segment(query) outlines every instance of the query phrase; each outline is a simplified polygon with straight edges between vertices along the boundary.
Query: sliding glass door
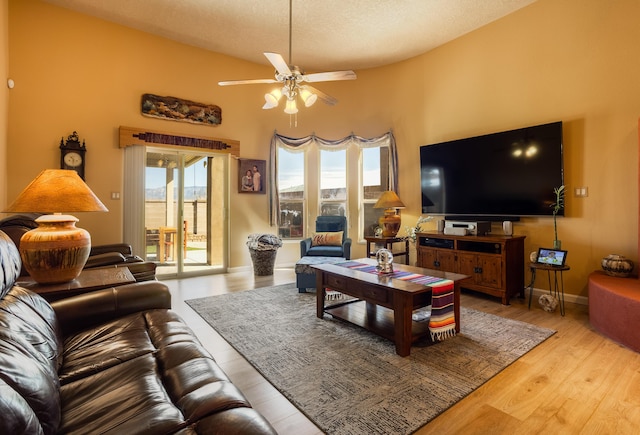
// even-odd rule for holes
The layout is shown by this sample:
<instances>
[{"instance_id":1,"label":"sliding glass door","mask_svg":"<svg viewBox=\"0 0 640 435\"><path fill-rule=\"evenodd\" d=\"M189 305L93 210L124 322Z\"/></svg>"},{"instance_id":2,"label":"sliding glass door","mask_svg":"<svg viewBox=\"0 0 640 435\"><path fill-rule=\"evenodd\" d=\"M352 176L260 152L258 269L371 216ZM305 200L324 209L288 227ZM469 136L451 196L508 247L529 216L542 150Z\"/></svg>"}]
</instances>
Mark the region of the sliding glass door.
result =
<instances>
[{"instance_id":1,"label":"sliding glass door","mask_svg":"<svg viewBox=\"0 0 640 435\"><path fill-rule=\"evenodd\" d=\"M226 219L227 199L227 155L156 148L147 148L145 174L145 237L146 245L145 254L147 260L157 262L157 276L182 276L188 274L200 274L226 271L227 266L226 229L228 225Z\"/></svg>"}]
</instances>

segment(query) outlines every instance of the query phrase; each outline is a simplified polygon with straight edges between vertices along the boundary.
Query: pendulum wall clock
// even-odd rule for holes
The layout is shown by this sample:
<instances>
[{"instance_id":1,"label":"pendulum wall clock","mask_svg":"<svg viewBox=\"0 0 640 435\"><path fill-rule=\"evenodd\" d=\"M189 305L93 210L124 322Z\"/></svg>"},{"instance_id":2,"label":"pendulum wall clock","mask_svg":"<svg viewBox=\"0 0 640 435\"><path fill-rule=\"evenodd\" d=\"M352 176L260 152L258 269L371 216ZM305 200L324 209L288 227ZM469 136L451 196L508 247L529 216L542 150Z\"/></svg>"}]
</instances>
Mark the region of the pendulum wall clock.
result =
<instances>
[{"instance_id":1,"label":"pendulum wall clock","mask_svg":"<svg viewBox=\"0 0 640 435\"><path fill-rule=\"evenodd\" d=\"M80 144L79 138L77 133L75 130L72 135L68 136L66 143L62 137L60 144L61 156L60 165L61 169L75 170L84 181L85 179L85 159L86 147L84 141Z\"/></svg>"}]
</instances>

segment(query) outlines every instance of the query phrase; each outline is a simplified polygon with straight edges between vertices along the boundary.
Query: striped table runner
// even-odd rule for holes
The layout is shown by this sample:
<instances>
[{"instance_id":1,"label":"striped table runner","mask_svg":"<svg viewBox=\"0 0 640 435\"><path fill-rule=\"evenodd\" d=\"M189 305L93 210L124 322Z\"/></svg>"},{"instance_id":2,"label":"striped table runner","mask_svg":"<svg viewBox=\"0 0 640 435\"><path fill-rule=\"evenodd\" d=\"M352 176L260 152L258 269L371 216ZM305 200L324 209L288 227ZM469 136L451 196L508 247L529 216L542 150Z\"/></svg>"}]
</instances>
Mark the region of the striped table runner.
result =
<instances>
[{"instance_id":1,"label":"striped table runner","mask_svg":"<svg viewBox=\"0 0 640 435\"><path fill-rule=\"evenodd\" d=\"M429 328L431 335L433 341L441 341L449 337L455 336L456 321L454 310L454 282L451 280L409 272L397 270L392 273L383 275L393 278L415 283L430 287L432 291L432 304L431 315L429 319ZM348 261L340 263L336 263L336 265L369 273L380 275L375 265L366 264L354 261Z\"/></svg>"}]
</instances>

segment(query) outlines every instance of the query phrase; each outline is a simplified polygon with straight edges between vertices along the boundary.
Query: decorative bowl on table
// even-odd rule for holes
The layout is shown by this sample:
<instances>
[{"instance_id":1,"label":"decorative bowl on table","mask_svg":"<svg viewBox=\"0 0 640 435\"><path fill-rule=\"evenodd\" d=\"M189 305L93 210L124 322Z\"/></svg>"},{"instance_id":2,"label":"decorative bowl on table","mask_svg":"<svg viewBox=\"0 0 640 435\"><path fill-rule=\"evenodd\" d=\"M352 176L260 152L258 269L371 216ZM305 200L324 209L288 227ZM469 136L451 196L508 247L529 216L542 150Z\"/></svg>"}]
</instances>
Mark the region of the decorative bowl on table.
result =
<instances>
[{"instance_id":1,"label":"decorative bowl on table","mask_svg":"<svg viewBox=\"0 0 640 435\"><path fill-rule=\"evenodd\" d=\"M634 265L633 261L621 255L615 254L610 254L602 259L601 264L602 268L607 275L618 277L628 277L631 273L633 271Z\"/></svg>"}]
</instances>

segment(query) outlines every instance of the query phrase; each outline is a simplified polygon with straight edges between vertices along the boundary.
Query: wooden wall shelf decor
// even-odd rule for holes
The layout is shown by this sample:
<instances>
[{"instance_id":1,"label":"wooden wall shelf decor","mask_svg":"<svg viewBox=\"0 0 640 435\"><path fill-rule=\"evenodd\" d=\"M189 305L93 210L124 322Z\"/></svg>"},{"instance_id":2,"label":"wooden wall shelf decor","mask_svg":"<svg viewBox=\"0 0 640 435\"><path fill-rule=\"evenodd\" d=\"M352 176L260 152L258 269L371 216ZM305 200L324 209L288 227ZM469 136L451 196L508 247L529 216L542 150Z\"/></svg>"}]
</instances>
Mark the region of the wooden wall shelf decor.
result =
<instances>
[{"instance_id":1,"label":"wooden wall shelf decor","mask_svg":"<svg viewBox=\"0 0 640 435\"><path fill-rule=\"evenodd\" d=\"M220 125L222 120L221 109L219 106L200 103L169 96L159 96L152 94L143 94L141 101L141 109L142 115L157 118L176 121L210 125Z\"/></svg>"},{"instance_id":2,"label":"wooden wall shelf decor","mask_svg":"<svg viewBox=\"0 0 640 435\"><path fill-rule=\"evenodd\" d=\"M217 152L226 153L239 157L240 151L240 142L236 140L215 138L191 135L187 136L169 132L165 132L122 126L119 127L119 147L123 148L136 145L155 145L172 146L181 148L185 147L190 148L212 150Z\"/></svg>"}]
</instances>

